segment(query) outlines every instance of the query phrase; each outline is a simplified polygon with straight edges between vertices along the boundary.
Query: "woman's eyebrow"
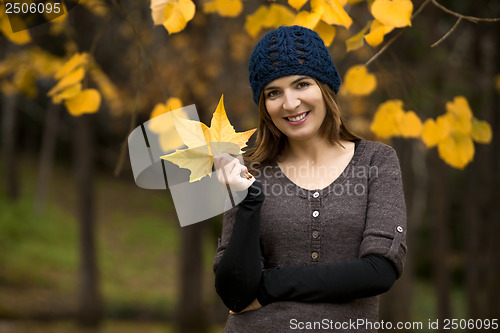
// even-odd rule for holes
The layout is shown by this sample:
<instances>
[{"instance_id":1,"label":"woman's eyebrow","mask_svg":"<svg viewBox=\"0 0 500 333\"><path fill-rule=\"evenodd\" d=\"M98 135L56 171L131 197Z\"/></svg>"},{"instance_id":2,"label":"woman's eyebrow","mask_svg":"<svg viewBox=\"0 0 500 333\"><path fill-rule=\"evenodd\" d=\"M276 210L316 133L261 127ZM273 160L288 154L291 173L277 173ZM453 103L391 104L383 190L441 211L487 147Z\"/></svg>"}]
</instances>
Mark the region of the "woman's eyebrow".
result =
<instances>
[{"instance_id":1,"label":"woman's eyebrow","mask_svg":"<svg viewBox=\"0 0 500 333\"><path fill-rule=\"evenodd\" d=\"M300 77L292 82L291 82L290 86L291 85L295 84L302 80L306 79L310 79L310 77L306 76L302 76L304 77ZM269 90L275 89L279 89L281 87L274 86L270 86L272 87L268 87L264 89L264 91Z\"/></svg>"}]
</instances>

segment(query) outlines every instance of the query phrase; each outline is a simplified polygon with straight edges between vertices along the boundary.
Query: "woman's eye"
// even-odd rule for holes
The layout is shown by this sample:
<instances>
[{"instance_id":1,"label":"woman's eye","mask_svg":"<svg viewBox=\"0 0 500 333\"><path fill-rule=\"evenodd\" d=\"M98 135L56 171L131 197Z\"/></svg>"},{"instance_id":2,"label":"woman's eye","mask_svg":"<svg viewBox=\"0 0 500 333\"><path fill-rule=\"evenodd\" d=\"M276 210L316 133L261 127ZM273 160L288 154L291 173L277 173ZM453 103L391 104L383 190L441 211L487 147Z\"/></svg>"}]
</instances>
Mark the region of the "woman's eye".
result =
<instances>
[{"instance_id":1,"label":"woman's eye","mask_svg":"<svg viewBox=\"0 0 500 333\"><path fill-rule=\"evenodd\" d=\"M272 91L268 92L267 97L270 98L276 97L279 93L280 92L273 90L275 91Z\"/></svg>"},{"instance_id":2,"label":"woman's eye","mask_svg":"<svg viewBox=\"0 0 500 333\"><path fill-rule=\"evenodd\" d=\"M299 82L297 85L298 88L303 88L309 86L309 83L307 82Z\"/></svg>"}]
</instances>

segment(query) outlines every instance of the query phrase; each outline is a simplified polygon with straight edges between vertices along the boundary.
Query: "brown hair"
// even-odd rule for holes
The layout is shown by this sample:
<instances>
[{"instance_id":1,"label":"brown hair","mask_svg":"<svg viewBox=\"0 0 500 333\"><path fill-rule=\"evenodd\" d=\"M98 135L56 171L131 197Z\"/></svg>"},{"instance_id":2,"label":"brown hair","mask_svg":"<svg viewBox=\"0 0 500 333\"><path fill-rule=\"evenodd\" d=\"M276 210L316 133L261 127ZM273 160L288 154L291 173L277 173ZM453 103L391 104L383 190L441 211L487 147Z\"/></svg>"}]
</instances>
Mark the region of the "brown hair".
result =
<instances>
[{"instance_id":1,"label":"brown hair","mask_svg":"<svg viewBox=\"0 0 500 333\"><path fill-rule=\"evenodd\" d=\"M255 143L255 147L248 150L243 157L250 169L257 169L269 165L274 162L287 146L287 138L274 124L266 109L264 93L262 91L259 101L259 121ZM320 136L327 138L330 143L336 143L342 146L339 140L352 140L361 139L360 137L352 133L346 126L343 120L336 95L332 89L327 85L314 79L317 85L318 85L322 94L326 107L326 114L323 122L319 130Z\"/></svg>"}]
</instances>

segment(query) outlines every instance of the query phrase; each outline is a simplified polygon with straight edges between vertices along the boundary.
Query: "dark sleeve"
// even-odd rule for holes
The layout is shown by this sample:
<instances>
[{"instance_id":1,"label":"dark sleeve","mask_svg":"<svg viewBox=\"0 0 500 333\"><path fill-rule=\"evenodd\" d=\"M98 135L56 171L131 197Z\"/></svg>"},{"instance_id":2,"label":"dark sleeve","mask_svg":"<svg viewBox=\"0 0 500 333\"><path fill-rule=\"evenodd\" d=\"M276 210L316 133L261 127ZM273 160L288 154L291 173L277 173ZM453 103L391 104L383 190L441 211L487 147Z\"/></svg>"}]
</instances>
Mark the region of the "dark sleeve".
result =
<instances>
[{"instance_id":1,"label":"dark sleeve","mask_svg":"<svg viewBox=\"0 0 500 333\"><path fill-rule=\"evenodd\" d=\"M287 267L279 267L272 269L268 269L263 272L258 297L259 303L264 306L272 302L283 301L324 302L334 303L347 301L358 298L378 295L389 290L397 278L397 271L392 262L388 259L379 255L369 255L360 259L333 264L322 265Z\"/></svg>"},{"instance_id":2,"label":"dark sleeve","mask_svg":"<svg viewBox=\"0 0 500 333\"><path fill-rule=\"evenodd\" d=\"M247 195L243 201L238 205L234 217L228 222L233 224L229 239L224 239L227 243L223 245L219 245L214 263L215 281L215 285L216 291L226 306L233 311L238 312L243 310L257 297L262 271L262 265L259 236L260 228L260 215L261 207L265 197L263 192L261 183L256 180L250 187Z\"/></svg>"}]
</instances>

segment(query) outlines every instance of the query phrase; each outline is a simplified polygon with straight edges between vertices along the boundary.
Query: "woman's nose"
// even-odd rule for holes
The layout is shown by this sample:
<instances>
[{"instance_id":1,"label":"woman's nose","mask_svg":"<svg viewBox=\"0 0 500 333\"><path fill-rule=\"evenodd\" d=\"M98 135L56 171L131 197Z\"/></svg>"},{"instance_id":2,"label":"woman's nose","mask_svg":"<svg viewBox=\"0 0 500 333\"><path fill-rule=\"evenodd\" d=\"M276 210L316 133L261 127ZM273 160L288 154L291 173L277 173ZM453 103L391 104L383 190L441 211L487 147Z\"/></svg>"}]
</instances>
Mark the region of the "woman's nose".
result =
<instances>
[{"instance_id":1,"label":"woman's nose","mask_svg":"<svg viewBox=\"0 0 500 333\"><path fill-rule=\"evenodd\" d=\"M296 109L300 104L300 100L296 94L292 91L289 91L285 90L284 93L284 97L283 108L286 110L290 110L292 111Z\"/></svg>"}]
</instances>

